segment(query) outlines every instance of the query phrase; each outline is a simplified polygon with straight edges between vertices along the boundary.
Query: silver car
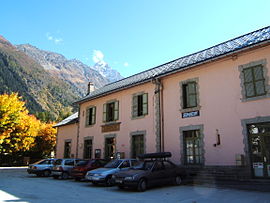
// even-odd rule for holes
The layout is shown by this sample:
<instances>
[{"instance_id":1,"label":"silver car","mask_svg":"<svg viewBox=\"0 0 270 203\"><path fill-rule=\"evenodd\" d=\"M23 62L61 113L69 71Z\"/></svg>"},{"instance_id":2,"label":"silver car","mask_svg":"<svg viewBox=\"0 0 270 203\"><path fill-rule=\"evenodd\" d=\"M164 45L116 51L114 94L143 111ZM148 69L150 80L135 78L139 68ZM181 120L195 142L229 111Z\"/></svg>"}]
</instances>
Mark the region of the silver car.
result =
<instances>
[{"instance_id":1,"label":"silver car","mask_svg":"<svg viewBox=\"0 0 270 203\"><path fill-rule=\"evenodd\" d=\"M52 169L52 175L54 179L59 179L57 178L66 179L70 177L71 169L73 169L81 159L68 158L66 159L59 159L55 160L54 165Z\"/></svg>"},{"instance_id":2,"label":"silver car","mask_svg":"<svg viewBox=\"0 0 270 203\"><path fill-rule=\"evenodd\" d=\"M104 183L106 186L110 186L114 184L112 177L112 175L118 172L123 170L127 170L129 168L138 164L138 160L134 159L115 159L106 164L103 168L99 168L94 170L88 171L85 177L86 179L90 181L95 185L95 184Z\"/></svg>"},{"instance_id":3,"label":"silver car","mask_svg":"<svg viewBox=\"0 0 270 203\"><path fill-rule=\"evenodd\" d=\"M55 159L43 159L39 161L29 165L27 171L30 174L36 174L38 176L43 176L47 177L51 175L51 171L53 166L53 163Z\"/></svg>"}]
</instances>

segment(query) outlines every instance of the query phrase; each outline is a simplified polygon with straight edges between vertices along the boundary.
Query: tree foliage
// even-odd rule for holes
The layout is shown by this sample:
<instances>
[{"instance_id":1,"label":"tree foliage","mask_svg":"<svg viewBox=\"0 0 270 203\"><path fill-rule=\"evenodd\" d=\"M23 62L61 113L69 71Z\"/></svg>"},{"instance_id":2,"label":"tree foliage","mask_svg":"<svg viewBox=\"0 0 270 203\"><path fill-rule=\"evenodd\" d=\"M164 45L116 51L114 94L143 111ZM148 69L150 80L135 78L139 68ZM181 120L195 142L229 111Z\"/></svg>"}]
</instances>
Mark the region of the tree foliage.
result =
<instances>
[{"instance_id":1,"label":"tree foliage","mask_svg":"<svg viewBox=\"0 0 270 203\"><path fill-rule=\"evenodd\" d=\"M35 154L40 156L41 157L46 157L50 156L51 152L54 151L54 148L56 144L56 130L57 129L53 128L53 123L41 123L41 124L39 128L37 136L35 138L35 142L34 146L31 150L32 153L36 153Z\"/></svg>"},{"instance_id":2,"label":"tree foliage","mask_svg":"<svg viewBox=\"0 0 270 203\"><path fill-rule=\"evenodd\" d=\"M25 106L25 102L23 102L21 96L20 98L16 92L11 94L6 94L0 95L0 154L15 154L22 153L28 151L37 151L38 148L41 152L42 150L42 155L50 153L54 149L56 137L56 130L52 126L52 124L42 123L41 121L37 120L35 116L29 114L29 113Z\"/></svg>"}]
</instances>

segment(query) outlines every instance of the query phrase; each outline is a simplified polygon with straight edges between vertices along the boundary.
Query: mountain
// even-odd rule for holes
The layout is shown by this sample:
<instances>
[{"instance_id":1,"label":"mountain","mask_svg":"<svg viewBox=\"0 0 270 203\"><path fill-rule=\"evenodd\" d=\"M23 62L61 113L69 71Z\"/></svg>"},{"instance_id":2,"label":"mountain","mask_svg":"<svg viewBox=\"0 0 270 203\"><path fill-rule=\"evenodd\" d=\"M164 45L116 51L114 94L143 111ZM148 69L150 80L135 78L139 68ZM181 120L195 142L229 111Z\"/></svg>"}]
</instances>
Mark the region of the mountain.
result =
<instances>
[{"instance_id":1,"label":"mountain","mask_svg":"<svg viewBox=\"0 0 270 203\"><path fill-rule=\"evenodd\" d=\"M26 107L29 109L30 113L45 112L49 112L55 117L57 117L63 109L68 108L79 97L76 93L76 89L68 83L61 79L48 73L43 67L24 53L20 51L7 40L0 35L0 94L6 93L17 92L21 95L26 102Z\"/></svg>"},{"instance_id":2,"label":"mountain","mask_svg":"<svg viewBox=\"0 0 270 203\"><path fill-rule=\"evenodd\" d=\"M102 61L98 62L93 66L93 69L97 70L98 72L106 78L108 78L110 82L114 82L118 80L123 79L123 76L120 75L120 73L110 67L106 62Z\"/></svg>"},{"instance_id":3,"label":"mountain","mask_svg":"<svg viewBox=\"0 0 270 203\"><path fill-rule=\"evenodd\" d=\"M64 112L66 108L70 108L73 102L85 95L87 92L87 86L89 82L92 82L96 88L100 88L106 84L123 78L117 71L113 69L105 62L99 62L92 67L89 66L75 59L69 60L62 55L57 53L41 50L29 44L17 45L12 45L10 42L0 35L0 94L6 93L17 92L24 98L27 107L31 113L44 112L49 113L56 117Z\"/></svg>"},{"instance_id":4,"label":"mountain","mask_svg":"<svg viewBox=\"0 0 270 203\"><path fill-rule=\"evenodd\" d=\"M23 44L21 45L16 45L17 49L23 52L43 67L51 76L59 78L63 80L71 85L75 91L75 93L81 97L86 95L87 89L87 85L90 81L94 84L95 88L99 88L110 82L110 80L98 72L97 68L96 70L84 64L78 60L74 59L70 60L66 59L63 55L57 53L41 50L29 44Z\"/></svg>"}]
</instances>

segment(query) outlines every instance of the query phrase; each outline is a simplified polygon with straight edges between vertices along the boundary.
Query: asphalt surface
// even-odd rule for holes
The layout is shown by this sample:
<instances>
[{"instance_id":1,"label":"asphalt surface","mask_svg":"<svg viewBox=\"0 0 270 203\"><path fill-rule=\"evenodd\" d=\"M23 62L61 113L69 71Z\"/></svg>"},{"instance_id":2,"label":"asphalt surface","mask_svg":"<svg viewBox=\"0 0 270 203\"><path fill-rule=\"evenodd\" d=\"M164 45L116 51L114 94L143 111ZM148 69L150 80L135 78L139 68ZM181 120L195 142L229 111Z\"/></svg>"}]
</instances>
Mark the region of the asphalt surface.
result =
<instances>
[{"instance_id":1,"label":"asphalt surface","mask_svg":"<svg viewBox=\"0 0 270 203\"><path fill-rule=\"evenodd\" d=\"M34 175L28 175L25 168L18 169L14 168L4 169L0 168L0 202L14 202L18 203L29 202L40 203L57 202L61 203L62 202L111 202L153 202L157 203L162 202L205 203L217 202L220 203L224 202L228 203L241 202L248 203L252 202L261 203L270 203L270 192L251 191L205 186L196 185L168 186L159 187L150 189L145 192L138 192L134 190L120 190L116 187L93 186L88 182L77 182L71 179L69 180L56 180L52 178L37 177Z\"/></svg>"}]
</instances>

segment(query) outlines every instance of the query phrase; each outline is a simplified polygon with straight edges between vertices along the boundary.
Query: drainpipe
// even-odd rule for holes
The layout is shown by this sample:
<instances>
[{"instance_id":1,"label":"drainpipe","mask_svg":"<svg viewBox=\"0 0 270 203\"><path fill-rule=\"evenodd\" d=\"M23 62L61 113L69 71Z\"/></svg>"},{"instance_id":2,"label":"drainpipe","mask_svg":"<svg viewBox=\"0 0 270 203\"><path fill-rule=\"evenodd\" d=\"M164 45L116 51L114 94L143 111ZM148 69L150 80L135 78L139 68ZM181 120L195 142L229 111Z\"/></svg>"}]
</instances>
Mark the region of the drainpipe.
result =
<instances>
[{"instance_id":1,"label":"drainpipe","mask_svg":"<svg viewBox=\"0 0 270 203\"><path fill-rule=\"evenodd\" d=\"M56 135L56 142L55 149L55 153L53 158L56 158L57 156L57 147L59 143L58 139L59 135L59 127L56 127L57 132Z\"/></svg>"},{"instance_id":2,"label":"drainpipe","mask_svg":"<svg viewBox=\"0 0 270 203\"><path fill-rule=\"evenodd\" d=\"M160 79L161 78L154 78L152 81L153 84L155 84L155 125L156 143L156 151L159 152L164 152L164 128L163 109L163 90L162 83Z\"/></svg>"},{"instance_id":3,"label":"drainpipe","mask_svg":"<svg viewBox=\"0 0 270 203\"><path fill-rule=\"evenodd\" d=\"M164 152L164 147L165 149L164 144L165 146L164 142L165 144L164 135L164 110L163 95L163 85L161 81L160 99L160 108L161 116L160 114L161 126L161 151Z\"/></svg>"},{"instance_id":4,"label":"drainpipe","mask_svg":"<svg viewBox=\"0 0 270 203\"><path fill-rule=\"evenodd\" d=\"M79 103L78 113L78 117L77 126L78 124L77 129L77 134L76 147L76 151L75 158L78 158L78 154L79 142L80 126L80 105Z\"/></svg>"}]
</instances>

